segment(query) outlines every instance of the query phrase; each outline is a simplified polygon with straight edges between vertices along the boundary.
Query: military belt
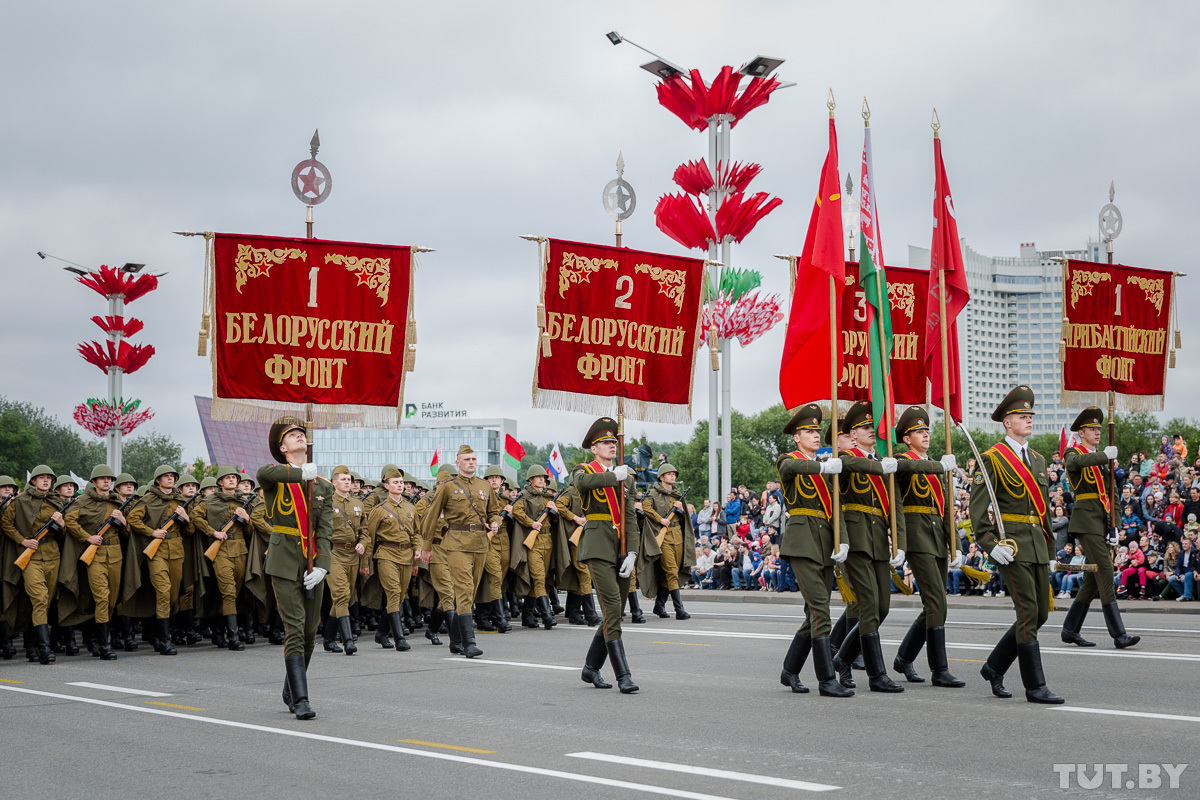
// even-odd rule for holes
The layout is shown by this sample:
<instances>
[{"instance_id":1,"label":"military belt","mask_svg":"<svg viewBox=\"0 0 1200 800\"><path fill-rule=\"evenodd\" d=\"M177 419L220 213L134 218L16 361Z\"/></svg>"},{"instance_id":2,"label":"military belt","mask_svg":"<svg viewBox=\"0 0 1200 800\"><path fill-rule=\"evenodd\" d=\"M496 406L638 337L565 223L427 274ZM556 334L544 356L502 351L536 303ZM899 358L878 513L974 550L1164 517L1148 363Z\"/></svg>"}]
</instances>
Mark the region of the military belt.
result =
<instances>
[{"instance_id":1,"label":"military belt","mask_svg":"<svg viewBox=\"0 0 1200 800\"><path fill-rule=\"evenodd\" d=\"M941 517L941 515L936 507L930 506L904 505L902 509L904 513L923 514L927 514Z\"/></svg>"},{"instance_id":2,"label":"military belt","mask_svg":"<svg viewBox=\"0 0 1200 800\"><path fill-rule=\"evenodd\" d=\"M613 519L612 514L586 514L586 519L590 521L612 521Z\"/></svg>"},{"instance_id":3,"label":"military belt","mask_svg":"<svg viewBox=\"0 0 1200 800\"><path fill-rule=\"evenodd\" d=\"M1101 499L1099 493L1093 492L1088 493L1081 493L1076 495L1076 500L1097 500Z\"/></svg>"},{"instance_id":4,"label":"military belt","mask_svg":"<svg viewBox=\"0 0 1200 800\"><path fill-rule=\"evenodd\" d=\"M880 517L884 516L883 511L873 506L869 506L855 503L843 503L842 508L846 511L854 511Z\"/></svg>"},{"instance_id":5,"label":"military belt","mask_svg":"<svg viewBox=\"0 0 1200 800\"><path fill-rule=\"evenodd\" d=\"M1042 523L1041 518L1036 514L1011 514L1003 513L999 516L1003 522L1023 523L1040 526Z\"/></svg>"},{"instance_id":6,"label":"military belt","mask_svg":"<svg viewBox=\"0 0 1200 800\"><path fill-rule=\"evenodd\" d=\"M787 510L790 517L801 516L809 516L827 520L828 518L823 510L807 508L802 507Z\"/></svg>"},{"instance_id":7,"label":"military belt","mask_svg":"<svg viewBox=\"0 0 1200 800\"><path fill-rule=\"evenodd\" d=\"M354 543L333 542L333 547L340 549L352 550L356 548L356 544Z\"/></svg>"},{"instance_id":8,"label":"military belt","mask_svg":"<svg viewBox=\"0 0 1200 800\"><path fill-rule=\"evenodd\" d=\"M406 550L410 550L412 546L410 543L406 543L383 541L377 542L377 547L385 547Z\"/></svg>"},{"instance_id":9,"label":"military belt","mask_svg":"<svg viewBox=\"0 0 1200 800\"><path fill-rule=\"evenodd\" d=\"M273 525L273 532L286 535L299 537L301 534L299 528L285 526Z\"/></svg>"},{"instance_id":10,"label":"military belt","mask_svg":"<svg viewBox=\"0 0 1200 800\"><path fill-rule=\"evenodd\" d=\"M470 524L466 525L448 525L447 530L455 531L476 532L487 532L490 528L482 524Z\"/></svg>"}]
</instances>

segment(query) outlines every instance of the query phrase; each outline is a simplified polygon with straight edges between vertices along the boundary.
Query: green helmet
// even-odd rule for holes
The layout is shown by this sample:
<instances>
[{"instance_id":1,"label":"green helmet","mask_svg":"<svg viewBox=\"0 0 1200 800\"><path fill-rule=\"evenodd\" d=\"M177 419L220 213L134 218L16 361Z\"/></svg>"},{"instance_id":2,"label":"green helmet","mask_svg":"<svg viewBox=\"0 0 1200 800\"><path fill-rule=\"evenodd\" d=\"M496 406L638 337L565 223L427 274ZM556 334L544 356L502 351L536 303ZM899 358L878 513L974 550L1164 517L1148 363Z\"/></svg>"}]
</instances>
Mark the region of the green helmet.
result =
<instances>
[{"instance_id":1,"label":"green helmet","mask_svg":"<svg viewBox=\"0 0 1200 800\"><path fill-rule=\"evenodd\" d=\"M438 466L437 475L440 476L444 474L451 476L458 476L458 468L453 464L443 463Z\"/></svg>"},{"instance_id":2,"label":"green helmet","mask_svg":"<svg viewBox=\"0 0 1200 800\"><path fill-rule=\"evenodd\" d=\"M189 473L184 472L180 475L176 485L181 486L188 484L194 484L199 485L199 481Z\"/></svg>"},{"instance_id":3,"label":"green helmet","mask_svg":"<svg viewBox=\"0 0 1200 800\"><path fill-rule=\"evenodd\" d=\"M238 483L245 481L251 483L253 487L257 486L256 482L253 476L246 472L242 472L238 474Z\"/></svg>"},{"instance_id":4,"label":"green helmet","mask_svg":"<svg viewBox=\"0 0 1200 800\"><path fill-rule=\"evenodd\" d=\"M130 473L124 472L117 476L114 482L114 488L126 483L133 483L135 487L139 484Z\"/></svg>"},{"instance_id":5,"label":"green helmet","mask_svg":"<svg viewBox=\"0 0 1200 800\"><path fill-rule=\"evenodd\" d=\"M548 473L546 469L538 463L530 467L526 475L526 481L535 477L548 477Z\"/></svg>"},{"instance_id":6,"label":"green helmet","mask_svg":"<svg viewBox=\"0 0 1200 800\"><path fill-rule=\"evenodd\" d=\"M217 472L215 478L218 482L228 475L238 475L239 471L237 467L228 465L218 465Z\"/></svg>"},{"instance_id":7,"label":"green helmet","mask_svg":"<svg viewBox=\"0 0 1200 800\"><path fill-rule=\"evenodd\" d=\"M153 481L157 481L161 477L167 474L174 474L178 480L179 473L175 468L166 464L158 466L153 476Z\"/></svg>"},{"instance_id":8,"label":"green helmet","mask_svg":"<svg viewBox=\"0 0 1200 800\"><path fill-rule=\"evenodd\" d=\"M74 478L69 475L59 475L52 489L57 490L63 486L68 485L72 485L78 490L78 485Z\"/></svg>"},{"instance_id":9,"label":"green helmet","mask_svg":"<svg viewBox=\"0 0 1200 800\"><path fill-rule=\"evenodd\" d=\"M657 471L658 477L672 472L678 474L678 470L674 466L667 462L663 462L659 467Z\"/></svg>"},{"instance_id":10,"label":"green helmet","mask_svg":"<svg viewBox=\"0 0 1200 800\"><path fill-rule=\"evenodd\" d=\"M395 470L400 471L400 469L397 465L393 464L387 464L382 467L381 473L381 477L380 481L386 480L385 474L390 470Z\"/></svg>"},{"instance_id":11,"label":"green helmet","mask_svg":"<svg viewBox=\"0 0 1200 800\"><path fill-rule=\"evenodd\" d=\"M90 475L90 480L94 480L97 478L104 477L115 478L116 476L110 467L105 464L101 464L94 467Z\"/></svg>"},{"instance_id":12,"label":"green helmet","mask_svg":"<svg viewBox=\"0 0 1200 800\"><path fill-rule=\"evenodd\" d=\"M504 478L504 473L502 467L498 465L493 465L488 467L483 476L485 478L489 478L494 476Z\"/></svg>"},{"instance_id":13,"label":"green helmet","mask_svg":"<svg viewBox=\"0 0 1200 800\"><path fill-rule=\"evenodd\" d=\"M136 490L135 495L139 497L144 497L147 492L149 488L149 484L140 487Z\"/></svg>"},{"instance_id":14,"label":"green helmet","mask_svg":"<svg viewBox=\"0 0 1200 800\"><path fill-rule=\"evenodd\" d=\"M352 481L356 481L363 484L363 479L359 473L351 471L350 474Z\"/></svg>"},{"instance_id":15,"label":"green helmet","mask_svg":"<svg viewBox=\"0 0 1200 800\"><path fill-rule=\"evenodd\" d=\"M19 488L19 486L15 480L11 477L7 475L0 475L0 488L10 486L15 488Z\"/></svg>"},{"instance_id":16,"label":"green helmet","mask_svg":"<svg viewBox=\"0 0 1200 800\"><path fill-rule=\"evenodd\" d=\"M44 464L39 465L35 466L30 475L30 481L42 475L48 475L55 478L55 472L48 466Z\"/></svg>"},{"instance_id":17,"label":"green helmet","mask_svg":"<svg viewBox=\"0 0 1200 800\"><path fill-rule=\"evenodd\" d=\"M201 480L200 485L200 489L203 490L207 488L216 488L217 484L216 478L211 476L207 476Z\"/></svg>"}]
</instances>

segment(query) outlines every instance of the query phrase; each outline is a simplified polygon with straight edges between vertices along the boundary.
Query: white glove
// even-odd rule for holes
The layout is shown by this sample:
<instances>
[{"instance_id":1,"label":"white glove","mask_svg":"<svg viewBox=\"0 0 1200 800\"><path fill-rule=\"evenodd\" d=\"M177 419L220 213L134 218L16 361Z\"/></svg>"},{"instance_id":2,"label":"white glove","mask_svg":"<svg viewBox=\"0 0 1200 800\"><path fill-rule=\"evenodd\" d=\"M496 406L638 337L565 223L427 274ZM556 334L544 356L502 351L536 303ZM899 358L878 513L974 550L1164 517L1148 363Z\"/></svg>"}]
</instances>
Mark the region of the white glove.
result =
<instances>
[{"instance_id":1,"label":"white glove","mask_svg":"<svg viewBox=\"0 0 1200 800\"><path fill-rule=\"evenodd\" d=\"M620 483L624 483L628 477L629 473L628 465L622 464L612 469L614 475Z\"/></svg>"},{"instance_id":2,"label":"white glove","mask_svg":"<svg viewBox=\"0 0 1200 800\"><path fill-rule=\"evenodd\" d=\"M894 568L899 569L904 564L906 556L904 549L898 549L895 556L888 562Z\"/></svg>"},{"instance_id":3,"label":"white glove","mask_svg":"<svg viewBox=\"0 0 1200 800\"><path fill-rule=\"evenodd\" d=\"M849 546L845 543L841 543L838 550L831 554L832 560L839 564L845 562L848 556L849 550Z\"/></svg>"},{"instance_id":4,"label":"white glove","mask_svg":"<svg viewBox=\"0 0 1200 800\"><path fill-rule=\"evenodd\" d=\"M951 472L956 468L957 464L955 455L951 454L946 454L941 457L940 462L945 472Z\"/></svg>"},{"instance_id":5,"label":"white glove","mask_svg":"<svg viewBox=\"0 0 1200 800\"><path fill-rule=\"evenodd\" d=\"M318 471L315 463L310 462L304 463L301 467L302 477L303 480L315 480L318 476Z\"/></svg>"},{"instance_id":6,"label":"white glove","mask_svg":"<svg viewBox=\"0 0 1200 800\"><path fill-rule=\"evenodd\" d=\"M1014 551L1010 546L998 544L990 551L991 560L1000 565L1007 565L1011 563L1015 555Z\"/></svg>"},{"instance_id":7,"label":"white glove","mask_svg":"<svg viewBox=\"0 0 1200 800\"><path fill-rule=\"evenodd\" d=\"M1118 448L1114 445L1110 445L1105 447L1103 451L1105 455L1109 460L1113 460L1117 459L1118 455Z\"/></svg>"},{"instance_id":8,"label":"white glove","mask_svg":"<svg viewBox=\"0 0 1200 800\"><path fill-rule=\"evenodd\" d=\"M842 470L842 460L839 458L830 458L821 463L821 474L840 474Z\"/></svg>"},{"instance_id":9,"label":"white glove","mask_svg":"<svg viewBox=\"0 0 1200 800\"><path fill-rule=\"evenodd\" d=\"M1116 547L1119 542L1119 535L1116 530L1112 530L1107 534L1106 539L1107 543L1111 546Z\"/></svg>"},{"instance_id":10,"label":"white glove","mask_svg":"<svg viewBox=\"0 0 1200 800\"><path fill-rule=\"evenodd\" d=\"M948 564L948 568L955 569L961 567L963 561L962 552L956 550L954 557Z\"/></svg>"},{"instance_id":11,"label":"white glove","mask_svg":"<svg viewBox=\"0 0 1200 800\"><path fill-rule=\"evenodd\" d=\"M327 574L327 570L314 566L311 572L306 574L303 579L304 588L307 590L315 588L324 579Z\"/></svg>"},{"instance_id":12,"label":"white glove","mask_svg":"<svg viewBox=\"0 0 1200 800\"><path fill-rule=\"evenodd\" d=\"M897 469L897 459L888 457L885 457L881 459L882 470L884 475L896 473Z\"/></svg>"},{"instance_id":13,"label":"white glove","mask_svg":"<svg viewBox=\"0 0 1200 800\"><path fill-rule=\"evenodd\" d=\"M624 578L629 577L632 573L636 562L637 552L629 552L625 557L621 565L618 573L619 577Z\"/></svg>"}]
</instances>

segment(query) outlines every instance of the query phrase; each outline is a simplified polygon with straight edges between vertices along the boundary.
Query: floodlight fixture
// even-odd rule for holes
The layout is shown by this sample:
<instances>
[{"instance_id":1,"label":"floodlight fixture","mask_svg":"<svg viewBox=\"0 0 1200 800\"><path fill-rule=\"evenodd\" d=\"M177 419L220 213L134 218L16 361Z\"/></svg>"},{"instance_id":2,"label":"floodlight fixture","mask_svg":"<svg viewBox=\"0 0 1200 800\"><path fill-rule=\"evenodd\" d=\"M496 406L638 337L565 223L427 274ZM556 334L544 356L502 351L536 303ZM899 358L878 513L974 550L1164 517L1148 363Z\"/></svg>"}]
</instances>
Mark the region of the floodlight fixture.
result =
<instances>
[{"instance_id":1,"label":"floodlight fixture","mask_svg":"<svg viewBox=\"0 0 1200 800\"><path fill-rule=\"evenodd\" d=\"M764 78L768 76L784 63L784 59L770 57L759 55L743 66L739 71L742 74L754 78Z\"/></svg>"}]
</instances>

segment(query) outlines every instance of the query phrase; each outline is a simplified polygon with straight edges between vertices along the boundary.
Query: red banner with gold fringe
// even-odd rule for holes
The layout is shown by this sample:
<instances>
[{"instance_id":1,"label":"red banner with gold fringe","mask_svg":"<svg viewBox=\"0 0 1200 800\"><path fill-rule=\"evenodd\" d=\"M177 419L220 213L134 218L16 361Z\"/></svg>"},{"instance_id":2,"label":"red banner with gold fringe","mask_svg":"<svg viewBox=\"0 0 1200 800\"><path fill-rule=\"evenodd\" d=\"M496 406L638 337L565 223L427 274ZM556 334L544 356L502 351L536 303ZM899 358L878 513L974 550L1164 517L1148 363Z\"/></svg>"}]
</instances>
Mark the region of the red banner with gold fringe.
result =
<instances>
[{"instance_id":1,"label":"red banner with gold fringe","mask_svg":"<svg viewBox=\"0 0 1200 800\"><path fill-rule=\"evenodd\" d=\"M927 392L924 355L928 270L888 266L886 272L893 341L890 362L894 401L898 404L923 405L927 399ZM865 292L858 284L858 263L847 261L846 266L846 289L842 295L842 369L838 387L839 401L869 400L870 376L868 341L868 305Z\"/></svg>"}]
</instances>

